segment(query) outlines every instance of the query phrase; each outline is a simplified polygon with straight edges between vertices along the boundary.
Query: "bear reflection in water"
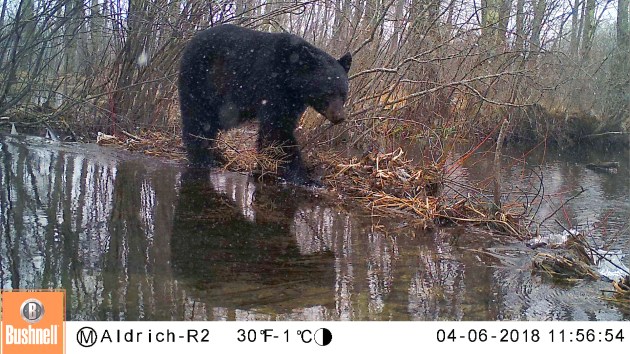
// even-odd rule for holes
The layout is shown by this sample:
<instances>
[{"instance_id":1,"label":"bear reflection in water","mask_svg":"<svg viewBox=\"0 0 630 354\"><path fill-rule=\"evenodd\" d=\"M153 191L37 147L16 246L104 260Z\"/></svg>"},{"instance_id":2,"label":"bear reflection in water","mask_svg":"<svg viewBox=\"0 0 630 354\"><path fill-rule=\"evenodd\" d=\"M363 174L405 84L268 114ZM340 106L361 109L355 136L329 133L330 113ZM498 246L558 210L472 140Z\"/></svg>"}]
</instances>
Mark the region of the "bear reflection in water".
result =
<instances>
[{"instance_id":1,"label":"bear reflection in water","mask_svg":"<svg viewBox=\"0 0 630 354\"><path fill-rule=\"evenodd\" d=\"M171 245L173 269L176 277L191 286L199 300L213 306L256 307L279 303L283 308L287 306L300 307L317 305L334 306L334 273L333 254L324 248L306 255L301 252L292 228L300 202L310 198L302 191L262 185L254 186L249 177L237 174L212 173L207 170L191 168L182 173L179 201L176 206ZM234 200L243 201L240 206Z\"/></svg>"}]
</instances>

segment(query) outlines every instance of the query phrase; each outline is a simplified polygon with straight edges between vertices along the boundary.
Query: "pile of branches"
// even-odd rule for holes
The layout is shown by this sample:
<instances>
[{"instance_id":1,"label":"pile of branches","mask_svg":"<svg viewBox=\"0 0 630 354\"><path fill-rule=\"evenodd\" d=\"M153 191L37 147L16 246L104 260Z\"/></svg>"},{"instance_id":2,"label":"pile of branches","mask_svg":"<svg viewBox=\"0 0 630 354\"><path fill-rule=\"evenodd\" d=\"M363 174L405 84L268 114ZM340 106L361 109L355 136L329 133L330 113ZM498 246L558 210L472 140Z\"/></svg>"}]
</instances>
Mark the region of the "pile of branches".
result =
<instances>
[{"instance_id":1,"label":"pile of branches","mask_svg":"<svg viewBox=\"0 0 630 354\"><path fill-rule=\"evenodd\" d=\"M349 159L334 155L317 155L327 167L327 174L323 180L330 187L360 201L376 215L380 215L388 213L411 214L430 221L440 208L439 190L441 189L440 170L436 165L415 170L411 161L407 159L403 150L399 148L389 153L371 152L360 158L354 157Z\"/></svg>"},{"instance_id":2,"label":"pile of branches","mask_svg":"<svg viewBox=\"0 0 630 354\"><path fill-rule=\"evenodd\" d=\"M534 271L541 273L557 281L574 282L586 279L596 280L602 277L598 272L593 269L596 264L596 260L609 262L614 266L627 274L617 280L612 280L613 291L601 290L606 293L612 293L612 296L603 298L608 301L630 308L630 275L623 265L614 263L609 259L606 258L606 254L590 245L583 233L572 230L565 230L570 234L565 242L549 245L549 249L537 253L532 260L532 266ZM539 243L528 246L538 248ZM548 245L542 242L543 247Z\"/></svg>"},{"instance_id":3,"label":"pile of branches","mask_svg":"<svg viewBox=\"0 0 630 354\"><path fill-rule=\"evenodd\" d=\"M599 274L592 269L589 263L583 261L571 254L551 253L541 252L536 254L532 260L533 267L543 273L555 279L567 281L571 282L587 278L594 279L599 279Z\"/></svg>"},{"instance_id":4,"label":"pile of branches","mask_svg":"<svg viewBox=\"0 0 630 354\"><path fill-rule=\"evenodd\" d=\"M407 158L401 147L389 153L371 152L361 157L345 158L338 155L326 155L319 154L318 158L328 166L324 182L333 189L358 201L376 216L391 214L400 214L410 216L425 223L432 222L440 224L462 223L490 225L494 228L515 236L521 236L522 227L518 219L502 212L493 213L488 206L477 203L466 197L447 197L442 192L444 183L442 166L432 163L420 165Z\"/></svg>"},{"instance_id":5,"label":"pile of branches","mask_svg":"<svg viewBox=\"0 0 630 354\"><path fill-rule=\"evenodd\" d=\"M600 275L591 267L595 265L597 251L591 247L582 233L571 230L566 230L569 234L565 242L557 244L552 244L549 249L538 253L532 258L532 265L534 269L556 280L572 282L584 279L599 279Z\"/></svg>"},{"instance_id":6,"label":"pile of branches","mask_svg":"<svg viewBox=\"0 0 630 354\"><path fill-rule=\"evenodd\" d=\"M605 296L604 299L610 302L618 305L627 310L630 310L630 275L626 275L618 280L613 280L612 283L613 287L612 296Z\"/></svg>"}]
</instances>

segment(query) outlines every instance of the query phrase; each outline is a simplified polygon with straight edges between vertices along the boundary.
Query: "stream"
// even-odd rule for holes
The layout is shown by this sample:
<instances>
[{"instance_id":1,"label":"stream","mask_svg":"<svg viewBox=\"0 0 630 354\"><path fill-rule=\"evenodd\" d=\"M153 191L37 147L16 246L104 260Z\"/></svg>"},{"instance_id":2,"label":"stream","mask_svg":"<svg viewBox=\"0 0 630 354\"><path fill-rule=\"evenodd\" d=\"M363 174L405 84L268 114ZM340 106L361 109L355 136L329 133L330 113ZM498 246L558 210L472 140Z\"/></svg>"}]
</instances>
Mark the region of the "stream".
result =
<instances>
[{"instance_id":1,"label":"stream","mask_svg":"<svg viewBox=\"0 0 630 354\"><path fill-rule=\"evenodd\" d=\"M37 138L0 135L0 289L65 288L68 320L576 320L629 320L630 312L601 299L602 290L613 290L607 278L560 284L531 271L531 258L536 252L523 243L480 227L452 226L421 230L384 219L376 220L368 214L319 196L316 191L259 183L250 176L230 172L189 169L180 164L95 145L60 143ZM506 196L524 200L533 195L543 181L544 195L535 214L539 221L552 214L538 232L550 235L563 232L559 224L587 233L589 242L616 252L620 263L630 265L630 180L628 151L602 154L586 150L566 152L532 152L522 159L518 152L508 152L505 165ZM467 184L487 179L494 157L480 152L458 166L448 177L461 183L460 194ZM586 163L610 159L621 163L615 175L586 169ZM570 203L562 202L579 193Z\"/></svg>"}]
</instances>

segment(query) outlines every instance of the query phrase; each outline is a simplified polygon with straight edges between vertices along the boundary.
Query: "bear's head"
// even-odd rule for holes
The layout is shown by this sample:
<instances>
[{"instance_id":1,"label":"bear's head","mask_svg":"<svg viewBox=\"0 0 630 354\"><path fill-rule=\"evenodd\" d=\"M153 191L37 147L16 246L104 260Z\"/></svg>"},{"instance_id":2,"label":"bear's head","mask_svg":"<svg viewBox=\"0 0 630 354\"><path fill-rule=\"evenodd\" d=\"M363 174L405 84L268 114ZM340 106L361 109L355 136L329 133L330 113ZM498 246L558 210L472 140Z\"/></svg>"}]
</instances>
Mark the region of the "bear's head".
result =
<instances>
[{"instance_id":1,"label":"bear's head","mask_svg":"<svg viewBox=\"0 0 630 354\"><path fill-rule=\"evenodd\" d=\"M288 59L293 77L289 80L287 89L291 90L293 94L301 97L304 103L312 107L334 124L340 123L346 119L347 115L344 109L344 104L348 96L349 85L348 80L348 74L353 58L349 52L337 60L325 52L311 45L304 41L300 41L292 46Z\"/></svg>"}]
</instances>

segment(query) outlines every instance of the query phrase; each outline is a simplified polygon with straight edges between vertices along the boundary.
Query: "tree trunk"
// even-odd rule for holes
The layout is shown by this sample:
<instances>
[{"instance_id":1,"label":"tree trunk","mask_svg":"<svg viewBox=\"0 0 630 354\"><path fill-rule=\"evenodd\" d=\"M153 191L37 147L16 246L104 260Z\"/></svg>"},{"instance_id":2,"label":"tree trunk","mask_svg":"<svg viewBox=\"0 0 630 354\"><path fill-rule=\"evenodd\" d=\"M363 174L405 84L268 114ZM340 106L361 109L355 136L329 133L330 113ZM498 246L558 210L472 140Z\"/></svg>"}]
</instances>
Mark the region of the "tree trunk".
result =
<instances>
[{"instance_id":1,"label":"tree trunk","mask_svg":"<svg viewBox=\"0 0 630 354\"><path fill-rule=\"evenodd\" d=\"M486 0L482 2L482 6L485 1L485 7L482 7L482 25L483 29L482 50L485 49L489 51L489 56L494 55L497 51L497 49L503 41L500 36L505 36L505 32L502 35L500 27L502 22L501 19L501 11L503 7L503 0Z\"/></svg>"},{"instance_id":2,"label":"tree trunk","mask_svg":"<svg viewBox=\"0 0 630 354\"><path fill-rule=\"evenodd\" d=\"M497 44L505 50L507 47L507 36L510 17L512 5L512 0L503 0L501 5L499 26L497 36Z\"/></svg>"},{"instance_id":3,"label":"tree trunk","mask_svg":"<svg viewBox=\"0 0 630 354\"><path fill-rule=\"evenodd\" d=\"M525 29L526 24L525 22L526 18L524 10L525 0L517 0L516 9L516 19L515 30L516 34L515 45L515 50L523 52L525 49L525 40L526 36Z\"/></svg>"},{"instance_id":4,"label":"tree trunk","mask_svg":"<svg viewBox=\"0 0 630 354\"><path fill-rule=\"evenodd\" d=\"M589 58L593 40L595 29L595 18L596 0L586 0L586 6L584 10L583 28L582 41L582 49L581 56L582 62L587 62Z\"/></svg>"},{"instance_id":5,"label":"tree trunk","mask_svg":"<svg viewBox=\"0 0 630 354\"><path fill-rule=\"evenodd\" d=\"M21 0L18 6L11 30L13 32L11 36L12 42L9 48L5 48L9 50L5 72L3 74L4 81L0 91L0 110L5 103L9 107L22 98L16 97L11 97L13 94L13 86L18 82L17 77L18 71L21 65L28 66L31 61L32 52L23 50L32 39L35 33L36 23L34 16L34 4L33 0ZM24 92L20 95L24 96Z\"/></svg>"},{"instance_id":6,"label":"tree trunk","mask_svg":"<svg viewBox=\"0 0 630 354\"><path fill-rule=\"evenodd\" d=\"M630 27L629 21L630 13L630 0L618 0L617 30L617 45L621 53L628 59L628 52L630 49ZM626 62L629 60L625 60Z\"/></svg>"},{"instance_id":7,"label":"tree trunk","mask_svg":"<svg viewBox=\"0 0 630 354\"><path fill-rule=\"evenodd\" d=\"M544 17L546 9L546 0L533 0L534 10L534 15L532 23L532 33L530 41L531 43L530 52L538 53L541 49L541 34Z\"/></svg>"},{"instance_id":8,"label":"tree trunk","mask_svg":"<svg viewBox=\"0 0 630 354\"><path fill-rule=\"evenodd\" d=\"M394 24L393 23L394 30L390 39L389 50L389 56L392 57L400 54L400 40L402 36L402 33L405 27L404 15L403 10L404 10L405 0L397 0L395 8L394 19L393 18Z\"/></svg>"},{"instance_id":9,"label":"tree trunk","mask_svg":"<svg viewBox=\"0 0 630 354\"><path fill-rule=\"evenodd\" d=\"M104 19L103 14L101 10L101 5L98 0L91 0L90 15L90 38L91 54L94 56L99 55L104 46Z\"/></svg>"},{"instance_id":10,"label":"tree trunk","mask_svg":"<svg viewBox=\"0 0 630 354\"><path fill-rule=\"evenodd\" d=\"M577 60L578 56L578 52L580 39L579 26L579 14L581 2L580 0L575 0L572 7L571 20L571 26L570 53L572 59Z\"/></svg>"},{"instance_id":11,"label":"tree trunk","mask_svg":"<svg viewBox=\"0 0 630 354\"><path fill-rule=\"evenodd\" d=\"M616 41L617 47L614 64L611 71L611 85L609 94L611 98L610 115L612 118L605 130L621 130L625 122L630 124L630 27L629 21L630 13L630 0L618 0L617 28L617 36Z\"/></svg>"},{"instance_id":12,"label":"tree trunk","mask_svg":"<svg viewBox=\"0 0 630 354\"><path fill-rule=\"evenodd\" d=\"M238 0L236 1L235 2L235 17L238 17L243 15L247 9L246 8L247 4L247 0Z\"/></svg>"}]
</instances>

